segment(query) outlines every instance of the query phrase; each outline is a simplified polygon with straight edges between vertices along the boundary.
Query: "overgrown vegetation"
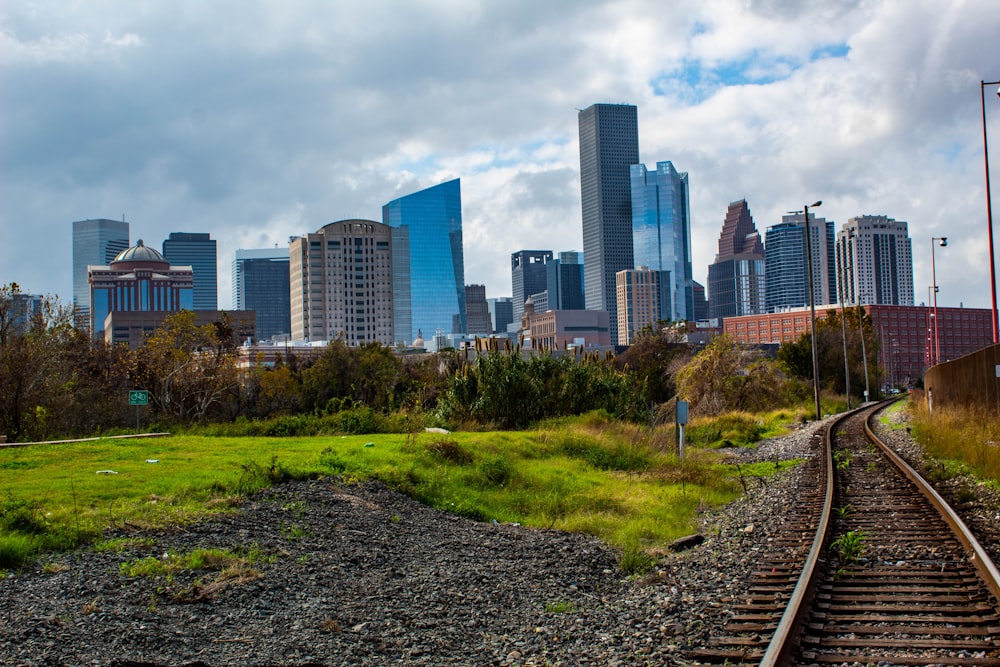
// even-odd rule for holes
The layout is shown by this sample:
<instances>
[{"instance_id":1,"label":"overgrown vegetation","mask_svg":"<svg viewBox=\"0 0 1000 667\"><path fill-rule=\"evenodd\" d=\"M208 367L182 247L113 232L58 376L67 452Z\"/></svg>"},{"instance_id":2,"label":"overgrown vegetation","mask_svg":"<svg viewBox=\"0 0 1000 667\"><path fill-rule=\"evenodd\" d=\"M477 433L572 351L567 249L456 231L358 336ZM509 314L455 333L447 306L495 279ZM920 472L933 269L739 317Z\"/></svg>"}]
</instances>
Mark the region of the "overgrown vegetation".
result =
<instances>
[{"instance_id":1,"label":"overgrown vegetation","mask_svg":"<svg viewBox=\"0 0 1000 667\"><path fill-rule=\"evenodd\" d=\"M1000 412L954 406L935 406L932 416L928 411L924 392L916 390L906 404L913 437L925 446L928 453L938 461L936 468L929 471L931 477L938 475L943 478L955 475L960 467L967 467L978 477L1000 486ZM899 410L905 407L901 403Z\"/></svg>"}]
</instances>

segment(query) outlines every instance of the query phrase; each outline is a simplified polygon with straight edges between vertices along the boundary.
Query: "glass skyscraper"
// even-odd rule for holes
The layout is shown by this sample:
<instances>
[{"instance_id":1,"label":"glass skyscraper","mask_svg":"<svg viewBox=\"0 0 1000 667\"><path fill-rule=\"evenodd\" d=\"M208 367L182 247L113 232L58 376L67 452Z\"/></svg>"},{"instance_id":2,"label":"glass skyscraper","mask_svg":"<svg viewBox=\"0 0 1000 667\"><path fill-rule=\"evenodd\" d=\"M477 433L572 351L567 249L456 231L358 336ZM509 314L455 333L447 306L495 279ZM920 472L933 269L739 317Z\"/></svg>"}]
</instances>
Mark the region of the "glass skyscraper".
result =
<instances>
[{"instance_id":1,"label":"glass skyscraper","mask_svg":"<svg viewBox=\"0 0 1000 667\"><path fill-rule=\"evenodd\" d=\"M657 163L655 172L650 172L642 163L630 167L631 221L635 265L659 272L660 306L660 320L681 321L694 320L693 287L693 272L691 256L690 220L688 174L677 172L670 160Z\"/></svg>"},{"instance_id":2,"label":"glass skyscraper","mask_svg":"<svg viewBox=\"0 0 1000 667\"><path fill-rule=\"evenodd\" d=\"M76 310L74 325L78 328L91 330L91 289L88 276L88 266L107 266L121 252L129 248L129 224L124 221L104 219L73 221L73 253L72 257L73 275L73 304Z\"/></svg>"},{"instance_id":3,"label":"glass skyscraper","mask_svg":"<svg viewBox=\"0 0 1000 667\"><path fill-rule=\"evenodd\" d=\"M392 226L393 299L395 342L409 344L416 339L419 332L428 340L439 331L446 333L463 333L466 329L466 314L460 180L455 179L391 201L383 206L383 223Z\"/></svg>"},{"instance_id":4,"label":"glass skyscraper","mask_svg":"<svg viewBox=\"0 0 1000 667\"><path fill-rule=\"evenodd\" d=\"M209 233L196 233L172 232L162 245L162 254L172 265L190 265L194 273L194 310L218 310L217 261L216 241L211 239Z\"/></svg>"},{"instance_id":5,"label":"glass skyscraper","mask_svg":"<svg viewBox=\"0 0 1000 667\"><path fill-rule=\"evenodd\" d=\"M548 293L549 308L555 310L581 310L585 309L582 253L574 251L559 252L559 258L546 264L546 289Z\"/></svg>"},{"instance_id":6,"label":"glass skyscraper","mask_svg":"<svg viewBox=\"0 0 1000 667\"><path fill-rule=\"evenodd\" d=\"M630 184L630 167L639 163L637 109L633 104L595 104L578 113L579 131L585 302L588 310L603 310L609 312L612 342L617 340L616 275L618 271L634 268Z\"/></svg>"},{"instance_id":7,"label":"glass skyscraper","mask_svg":"<svg viewBox=\"0 0 1000 667\"><path fill-rule=\"evenodd\" d=\"M524 304L529 296L546 290L546 265L553 260L553 252L549 250L521 250L511 254L511 266L513 305L513 320L519 323L524 312ZM536 303L536 312L544 312L538 310Z\"/></svg>"},{"instance_id":8,"label":"glass skyscraper","mask_svg":"<svg viewBox=\"0 0 1000 667\"><path fill-rule=\"evenodd\" d=\"M259 340L266 340L281 334L290 334L290 293L289 248L275 248L267 249L237 249L232 266L233 305L236 310L251 310L256 312L256 333Z\"/></svg>"},{"instance_id":9,"label":"glass skyscraper","mask_svg":"<svg viewBox=\"0 0 1000 667\"><path fill-rule=\"evenodd\" d=\"M808 289L807 250L805 244L805 226L803 214L800 212L782 216L782 223L766 229L765 240L766 307L768 312L791 307L809 306ZM813 265L813 289L814 305L826 305L836 303L836 280L834 223L810 215L811 248Z\"/></svg>"}]
</instances>

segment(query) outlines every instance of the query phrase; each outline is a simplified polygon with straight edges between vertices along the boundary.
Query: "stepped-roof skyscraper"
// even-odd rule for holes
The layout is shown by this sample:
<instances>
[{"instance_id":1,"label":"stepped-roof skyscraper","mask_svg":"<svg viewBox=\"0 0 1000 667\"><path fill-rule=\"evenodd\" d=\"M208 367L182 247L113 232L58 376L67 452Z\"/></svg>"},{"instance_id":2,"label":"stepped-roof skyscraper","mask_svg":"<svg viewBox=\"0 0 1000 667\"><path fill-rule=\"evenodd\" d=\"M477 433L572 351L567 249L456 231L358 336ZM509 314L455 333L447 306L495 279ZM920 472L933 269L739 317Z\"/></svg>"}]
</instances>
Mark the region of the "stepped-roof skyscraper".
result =
<instances>
[{"instance_id":1,"label":"stepped-roof skyscraper","mask_svg":"<svg viewBox=\"0 0 1000 667\"><path fill-rule=\"evenodd\" d=\"M616 274L620 271L634 268L630 179L630 167L639 163L637 109L633 104L593 104L579 113L579 132L585 300L587 310L608 310L612 341L617 339Z\"/></svg>"},{"instance_id":2,"label":"stepped-roof skyscraper","mask_svg":"<svg viewBox=\"0 0 1000 667\"><path fill-rule=\"evenodd\" d=\"M747 203L744 199L730 203L719 239L718 250L715 260L708 268L709 282L709 317L716 318L766 313L766 294L765 251L760 235L754 223Z\"/></svg>"}]
</instances>

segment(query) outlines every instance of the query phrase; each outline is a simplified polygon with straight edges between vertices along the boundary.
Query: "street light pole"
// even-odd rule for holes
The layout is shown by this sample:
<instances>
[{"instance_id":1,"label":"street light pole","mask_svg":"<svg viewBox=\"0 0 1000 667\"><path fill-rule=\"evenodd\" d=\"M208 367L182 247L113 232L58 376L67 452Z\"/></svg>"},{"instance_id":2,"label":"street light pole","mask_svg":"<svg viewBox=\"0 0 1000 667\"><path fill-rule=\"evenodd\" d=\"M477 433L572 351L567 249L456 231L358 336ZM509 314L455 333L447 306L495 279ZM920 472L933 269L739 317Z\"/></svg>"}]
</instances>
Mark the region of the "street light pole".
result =
<instances>
[{"instance_id":1,"label":"street light pole","mask_svg":"<svg viewBox=\"0 0 1000 667\"><path fill-rule=\"evenodd\" d=\"M986 192L988 236L991 292L992 296L992 327L994 344L1000 343L1000 331L998 331L997 288L995 266L990 183L987 134L985 107L985 85L1000 85L1000 81L989 82L981 81L981 102L983 137ZM996 93L1000 97L1000 89Z\"/></svg>"},{"instance_id":2,"label":"street light pole","mask_svg":"<svg viewBox=\"0 0 1000 667\"><path fill-rule=\"evenodd\" d=\"M936 281L936 275L934 245L934 241L939 241L942 247L947 247L947 237L932 237L931 241L932 257L932 279L933 301L934 325L934 365L940 363L939 337L938 335L939 327L938 323L937 300L938 287Z\"/></svg>"},{"instance_id":3,"label":"street light pole","mask_svg":"<svg viewBox=\"0 0 1000 667\"><path fill-rule=\"evenodd\" d=\"M811 330L810 334L811 338L814 395L816 419L818 422L821 418L820 395L818 372L818 355L816 333L816 326L813 267L811 244L811 235L808 215L809 211L809 205L805 205L804 210L805 231L807 254L808 285L809 295ZM815 208L821 205L823 201L819 200L810 205Z\"/></svg>"}]
</instances>

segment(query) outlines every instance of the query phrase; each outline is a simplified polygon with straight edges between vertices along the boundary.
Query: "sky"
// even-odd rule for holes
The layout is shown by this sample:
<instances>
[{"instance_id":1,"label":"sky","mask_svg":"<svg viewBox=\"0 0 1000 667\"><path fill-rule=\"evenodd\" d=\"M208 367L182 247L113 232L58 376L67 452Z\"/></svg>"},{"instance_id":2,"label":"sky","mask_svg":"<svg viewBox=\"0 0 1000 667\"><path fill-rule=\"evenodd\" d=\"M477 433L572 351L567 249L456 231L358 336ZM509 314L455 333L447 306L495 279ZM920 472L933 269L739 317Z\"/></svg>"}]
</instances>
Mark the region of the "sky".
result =
<instances>
[{"instance_id":1,"label":"sky","mask_svg":"<svg viewBox=\"0 0 1000 667\"><path fill-rule=\"evenodd\" d=\"M7 0L0 5L0 282L72 302L72 221L91 218L126 219L132 237L158 249L170 232L209 232L218 244L220 308L232 307L230 275L235 249L287 247L288 240L347 217L379 220L386 202L456 177L461 179L466 284L485 284L488 298L511 295L510 254L521 249L582 250L577 111L600 101L638 106L640 159L649 167L667 159L689 176L694 279L706 285L728 204L745 198L761 234L788 212L822 199L817 215L841 225L854 215L883 215L908 222L912 241L916 303L927 300L933 237L949 237L948 247L934 250L939 306L991 307L980 81L1000 81L1000 12L992 0L500 0L232 1ZM1000 209L1000 101L993 85L985 93L998 219Z\"/></svg>"}]
</instances>

